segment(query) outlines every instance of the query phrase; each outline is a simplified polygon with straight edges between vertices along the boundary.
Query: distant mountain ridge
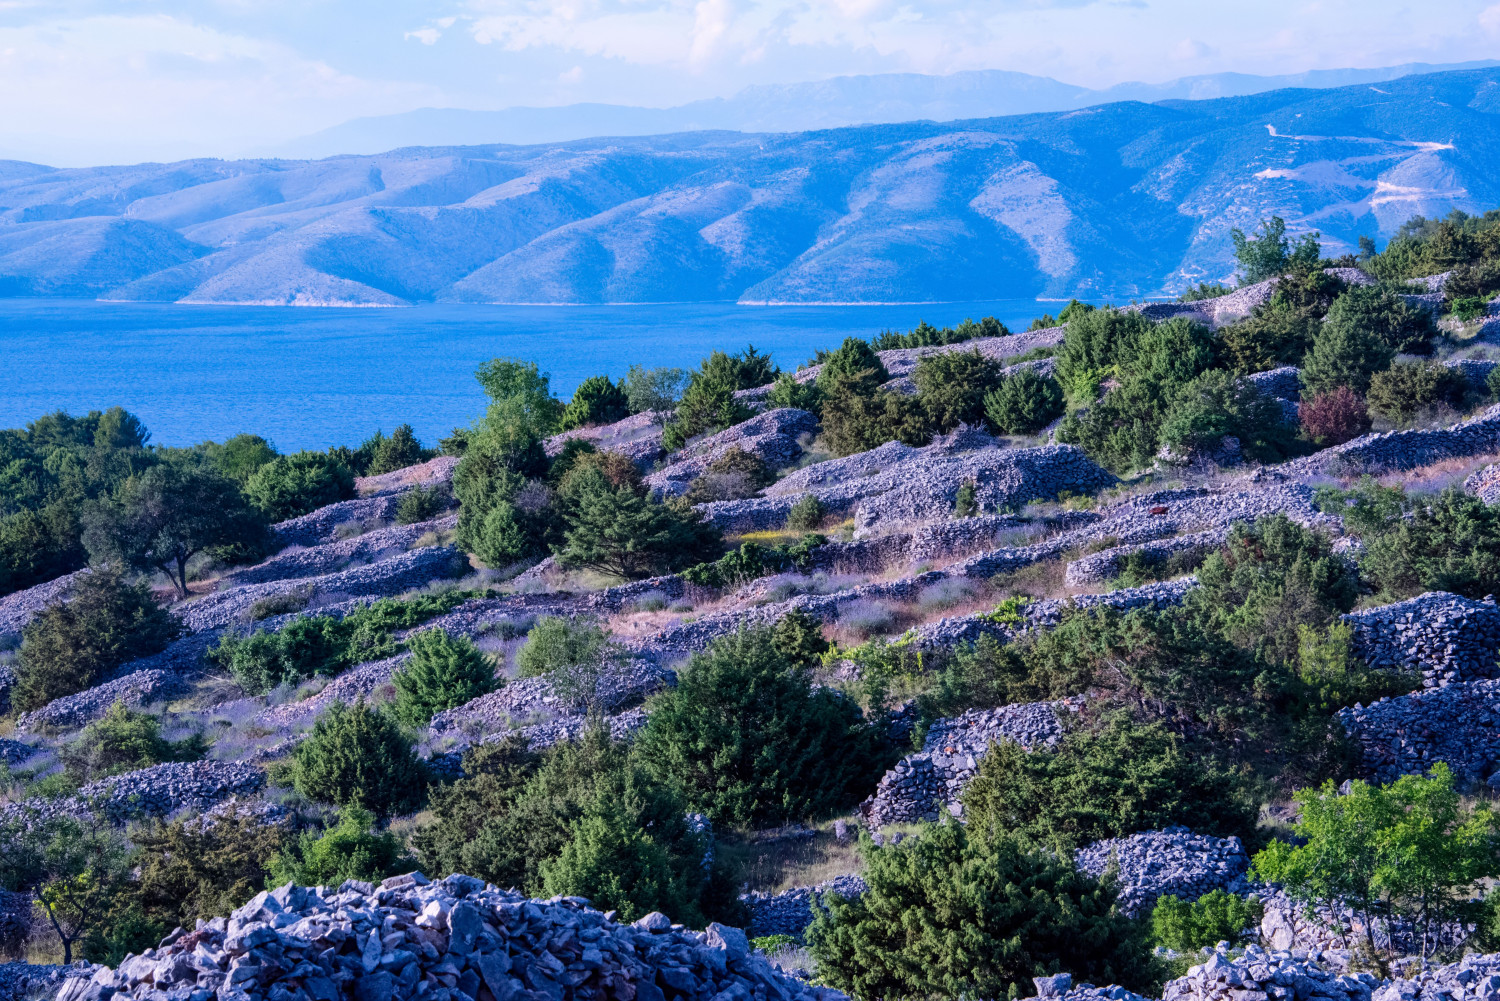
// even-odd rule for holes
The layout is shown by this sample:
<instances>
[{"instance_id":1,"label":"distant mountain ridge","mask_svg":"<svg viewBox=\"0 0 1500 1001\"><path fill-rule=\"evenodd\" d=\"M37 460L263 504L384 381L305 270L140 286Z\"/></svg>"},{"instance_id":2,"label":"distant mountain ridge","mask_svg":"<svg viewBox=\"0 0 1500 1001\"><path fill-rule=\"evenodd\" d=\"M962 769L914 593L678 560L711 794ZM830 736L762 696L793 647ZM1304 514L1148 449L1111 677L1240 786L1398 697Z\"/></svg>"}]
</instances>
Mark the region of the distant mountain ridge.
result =
<instances>
[{"instance_id":1,"label":"distant mountain ridge","mask_svg":"<svg viewBox=\"0 0 1500 1001\"><path fill-rule=\"evenodd\" d=\"M1198 100L1247 95L1288 88L1329 88L1381 82L1416 74L1500 66L1489 60L1449 65L1417 63L1370 69L1334 69L1279 76L1225 73L1186 77L1158 84L1124 83L1103 89L1090 89L1027 73L995 70L957 72L951 75L889 74L838 77L814 82L749 87L730 98L703 100L663 109L592 103L550 107L521 107L491 111L427 108L401 114L357 119L252 154L299 159L382 152L409 146L557 143L598 136L640 136L695 131L789 132L926 120L939 122L1069 110L1122 101Z\"/></svg>"},{"instance_id":2,"label":"distant mountain ridge","mask_svg":"<svg viewBox=\"0 0 1500 1001\"><path fill-rule=\"evenodd\" d=\"M398 305L422 301L588 303L736 300L747 302L903 302L1081 295L1122 299L1174 291L1191 282L1226 279L1234 270L1229 232L1276 212L1297 232L1318 229L1331 254L1354 248L1360 235L1387 236L1409 216L1500 205L1500 68L1421 75L1326 90L1289 90L1203 101L1123 102L1070 111L941 123L921 122L781 134L710 132L518 146L434 147L316 161L214 160L64 170L0 162L0 294L223 303Z\"/></svg>"}]
</instances>

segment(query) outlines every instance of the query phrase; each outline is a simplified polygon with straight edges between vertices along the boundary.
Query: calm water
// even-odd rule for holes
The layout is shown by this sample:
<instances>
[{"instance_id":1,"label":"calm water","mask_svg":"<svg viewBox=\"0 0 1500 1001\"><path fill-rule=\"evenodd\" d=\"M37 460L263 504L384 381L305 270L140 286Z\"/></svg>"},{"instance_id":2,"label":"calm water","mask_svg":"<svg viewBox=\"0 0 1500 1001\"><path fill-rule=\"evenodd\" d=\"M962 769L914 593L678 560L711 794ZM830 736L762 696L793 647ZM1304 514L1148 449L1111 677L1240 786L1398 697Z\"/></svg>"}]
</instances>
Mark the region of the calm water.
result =
<instances>
[{"instance_id":1,"label":"calm water","mask_svg":"<svg viewBox=\"0 0 1500 1001\"><path fill-rule=\"evenodd\" d=\"M384 309L207 306L0 299L0 427L14 427L58 408L77 413L118 404L141 416L158 444L183 445L249 431L264 435L284 451L358 443L375 430L409 421L426 444L482 413L485 399L472 374L479 363L496 355L535 359L564 399L586 377L596 374L623 375L631 364L690 367L713 349L739 351L749 342L792 369L819 348L835 346L847 335L872 336L887 328L907 330L923 318L939 326L993 314L1016 331L1061 304L1023 300L917 305L813 307L752 307L724 303L633 306L527 307L436 304Z\"/></svg>"}]
</instances>

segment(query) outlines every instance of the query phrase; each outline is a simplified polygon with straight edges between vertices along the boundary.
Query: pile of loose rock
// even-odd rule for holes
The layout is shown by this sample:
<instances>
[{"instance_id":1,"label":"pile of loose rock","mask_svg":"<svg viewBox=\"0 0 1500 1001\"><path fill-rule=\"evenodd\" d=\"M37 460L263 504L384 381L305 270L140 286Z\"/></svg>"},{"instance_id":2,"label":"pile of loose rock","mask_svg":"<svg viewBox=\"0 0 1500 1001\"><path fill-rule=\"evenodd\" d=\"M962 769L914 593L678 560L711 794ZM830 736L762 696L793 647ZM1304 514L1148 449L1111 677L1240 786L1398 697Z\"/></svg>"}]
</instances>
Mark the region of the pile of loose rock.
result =
<instances>
[{"instance_id":1,"label":"pile of loose rock","mask_svg":"<svg viewBox=\"0 0 1500 1001\"><path fill-rule=\"evenodd\" d=\"M64 985L57 1001L101 1001L111 995L138 999L172 997L203 1001L210 997L379 1001L410 998L451 1001L492 997L497 1001L562 1001L567 998L627 998L637 1001L720 998L724 1001L835 1001L844 995L789 978L752 951L743 932L715 923L704 932L688 931L657 912L624 926L576 896L533 901L458 874L435 883L415 874L385 880L379 887L351 880L336 888L287 886L259 894L227 920L219 917L188 932L178 929L156 948Z\"/></svg>"},{"instance_id":2,"label":"pile of loose rock","mask_svg":"<svg viewBox=\"0 0 1500 1001\"><path fill-rule=\"evenodd\" d=\"M283 547L294 545L312 547L339 541L341 532L360 531L364 526L390 522L395 516L400 499L399 494L392 493L378 496L359 498L329 504L303 515L272 526L272 531L277 542Z\"/></svg>"},{"instance_id":3,"label":"pile of loose rock","mask_svg":"<svg viewBox=\"0 0 1500 1001\"><path fill-rule=\"evenodd\" d=\"M355 487L360 497L367 497L403 493L414 487L428 487L450 483L460 457L444 455L436 457L428 461L381 474L356 478Z\"/></svg>"},{"instance_id":4,"label":"pile of loose rock","mask_svg":"<svg viewBox=\"0 0 1500 1001\"><path fill-rule=\"evenodd\" d=\"M912 630L912 641L924 649L948 648L958 643L974 642L986 634L1008 642L1033 629L1054 627L1070 610L1108 606L1123 611L1143 607L1161 607L1180 604L1187 593L1198 586L1195 576L1092 595L1076 595L1069 599L1050 599L1023 604L1018 611L1019 621L1014 622L1002 620L992 612L942 618Z\"/></svg>"},{"instance_id":5,"label":"pile of loose rock","mask_svg":"<svg viewBox=\"0 0 1500 1001\"><path fill-rule=\"evenodd\" d=\"M1354 651L1372 668L1420 674L1424 686L1428 688L1495 677L1500 653L1500 610L1492 601L1476 601L1446 592L1428 592L1405 601L1352 613L1341 618L1352 628Z\"/></svg>"},{"instance_id":6,"label":"pile of loose rock","mask_svg":"<svg viewBox=\"0 0 1500 1001\"><path fill-rule=\"evenodd\" d=\"M560 454L567 441L575 439L588 442L600 451L608 451L627 456L640 468L647 469L666 455L662 442L665 423L675 415L669 411L650 411L630 416L612 424L579 428L555 435L545 442L545 452L550 458Z\"/></svg>"},{"instance_id":7,"label":"pile of loose rock","mask_svg":"<svg viewBox=\"0 0 1500 1001\"><path fill-rule=\"evenodd\" d=\"M1238 837L1220 838L1195 834L1187 828L1179 826L1096 842L1078 851L1074 858L1079 869L1096 877L1101 876L1111 865L1117 865L1120 885L1119 903L1123 912L1132 917L1150 909L1158 897L1171 894L1187 901L1193 901L1215 889L1241 889L1250 860Z\"/></svg>"},{"instance_id":8,"label":"pile of loose rock","mask_svg":"<svg viewBox=\"0 0 1500 1001\"><path fill-rule=\"evenodd\" d=\"M428 725L432 738L463 737L471 733L494 733L511 729L514 722L541 713L567 713L569 707L557 697L550 677L542 676L516 681L461 706L436 714ZM642 701L651 693L676 684L675 673L644 659L632 659L624 664L602 673L597 680L594 706L602 711L614 711Z\"/></svg>"},{"instance_id":9,"label":"pile of loose rock","mask_svg":"<svg viewBox=\"0 0 1500 1001\"><path fill-rule=\"evenodd\" d=\"M1331 956L1321 953L1267 951L1252 943L1245 948L1243 955L1232 957L1222 951L1215 952L1202 964L1191 968L1185 976L1167 983L1163 990L1163 1001L1311 1001L1316 998L1331 1001L1368 1001L1381 982L1368 972L1346 975L1332 972L1322 964L1343 966L1347 961L1347 954Z\"/></svg>"},{"instance_id":10,"label":"pile of loose rock","mask_svg":"<svg viewBox=\"0 0 1500 1001\"><path fill-rule=\"evenodd\" d=\"M1455 963L1417 972L1410 979L1398 978L1382 986L1372 994L1372 1001L1459 1001L1464 998L1479 1001L1493 1001L1500 996L1500 954L1471 954Z\"/></svg>"},{"instance_id":11,"label":"pile of loose rock","mask_svg":"<svg viewBox=\"0 0 1500 1001\"><path fill-rule=\"evenodd\" d=\"M1470 475L1463 484L1464 490L1478 497L1490 506L1500 503L1500 464L1490 464Z\"/></svg>"},{"instance_id":12,"label":"pile of loose rock","mask_svg":"<svg viewBox=\"0 0 1500 1001\"><path fill-rule=\"evenodd\" d=\"M1082 700L1072 700L1014 705L985 710L972 710L954 718L935 721L926 734L922 751L905 757L882 777L874 794L860 805L859 811L864 824L874 832L891 823L909 823L923 820L936 821L944 810L956 818L962 815L961 793L973 776L992 742L1011 741L1028 748L1053 745L1064 734L1059 712L1075 712L1082 708Z\"/></svg>"},{"instance_id":13,"label":"pile of loose rock","mask_svg":"<svg viewBox=\"0 0 1500 1001\"><path fill-rule=\"evenodd\" d=\"M61 799L35 799L4 807L0 815L9 816L33 810L43 815L70 814L81 817L100 816L116 824L140 817L167 817L181 810L200 812L231 798L252 796L264 787L267 778L261 769L242 763L204 760L193 762L171 762L108 777L83 786L74 796Z\"/></svg>"},{"instance_id":14,"label":"pile of loose rock","mask_svg":"<svg viewBox=\"0 0 1500 1001\"><path fill-rule=\"evenodd\" d=\"M1445 762L1463 785L1487 783L1500 789L1500 679L1446 685L1396 698L1383 699L1367 707L1359 705L1339 710L1337 716L1360 750L1359 773L1384 784L1404 774L1424 774L1439 761Z\"/></svg>"},{"instance_id":15,"label":"pile of loose rock","mask_svg":"<svg viewBox=\"0 0 1500 1001\"><path fill-rule=\"evenodd\" d=\"M813 921L813 907L818 904L824 894L832 893L847 898L862 896L868 888L864 880L857 875L845 874L811 886L796 887L776 894L753 892L739 895L750 915L748 929L752 936L789 935L799 938Z\"/></svg>"},{"instance_id":16,"label":"pile of loose rock","mask_svg":"<svg viewBox=\"0 0 1500 1001\"><path fill-rule=\"evenodd\" d=\"M18 732L38 732L45 729L68 729L86 724L102 717L115 702L133 705L163 700L181 694L186 684L184 674L173 671L151 668L136 671L75 694L56 699L39 709L18 715L15 725Z\"/></svg>"},{"instance_id":17,"label":"pile of loose rock","mask_svg":"<svg viewBox=\"0 0 1500 1001\"><path fill-rule=\"evenodd\" d=\"M798 438L816 433L819 427L817 416L805 411L788 407L766 412L691 445L676 455L672 464L646 477L645 483L666 496L685 494L693 480L704 473L713 462L732 450L737 449L759 459L772 469L779 469L792 463L803 452Z\"/></svg>"},{"instance_id":18,"label":"pile of loose rock","mask_svg":"<svg viewBox=\"0 0 1500 1001\"><path fill-rule=\"evenodd\" d=\"M1369 434L1276 467L1275 473L1285 476L1302 476L1328 473L1349 474L1366 472L1406 470L1450 459L1468 458L1500 450L1500 405L1496 405L1471 418L1444 429L1397 431Z\"/></svg>"},{"instance_id":19,"label":"pile of loose rock","mask_svg":"<svg viewBox=\"0 0 1500 1001\"><path fill-rule=\"evenodd\" d=\"M451 516L409 525L397 525L371 531L354 537L309 548L290 547L258 564L234 571L220 580L218 590L224 590L232 586L318 576L336 572L352 564L377 562L403 552L428 532L451 530L456 524L456 516Z\"/></svg>"},{"instance_id":20,"label":"pile of loose rock","mask_svg":"<svg viewBox=\"0 0 1500 1001\"><path fill-rule=\"evenodd\" d=\"M74 584L81 578L91 572L85 569L0 597L0 640L19 638L22 630L43 609L66 599Z\"/></svg>"}]
</instances>

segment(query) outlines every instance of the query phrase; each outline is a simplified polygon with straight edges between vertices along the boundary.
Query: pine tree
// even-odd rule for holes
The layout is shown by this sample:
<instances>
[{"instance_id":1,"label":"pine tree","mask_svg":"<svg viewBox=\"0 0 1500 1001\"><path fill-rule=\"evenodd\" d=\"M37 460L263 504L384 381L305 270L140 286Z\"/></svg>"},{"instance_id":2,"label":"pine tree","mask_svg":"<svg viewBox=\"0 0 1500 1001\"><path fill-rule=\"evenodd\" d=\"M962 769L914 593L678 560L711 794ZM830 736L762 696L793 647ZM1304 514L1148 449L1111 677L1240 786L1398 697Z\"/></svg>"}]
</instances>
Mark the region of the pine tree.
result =
<instances>
[{"instance_id":1,"label":"pine tree","mask_svg":"<svg viewBox=\"0 0 1500 1001\"><path fill-rule=\"evenodd\" d=\"M497 684L493 667L472 641L462 636L455 637L441 629L428 629L409 637L406 644L413 655L392 679L398 695L392 710L401 721L413 726L424 726L434 714L466 703L494 689Z\"/></svg>"}]
</instances>

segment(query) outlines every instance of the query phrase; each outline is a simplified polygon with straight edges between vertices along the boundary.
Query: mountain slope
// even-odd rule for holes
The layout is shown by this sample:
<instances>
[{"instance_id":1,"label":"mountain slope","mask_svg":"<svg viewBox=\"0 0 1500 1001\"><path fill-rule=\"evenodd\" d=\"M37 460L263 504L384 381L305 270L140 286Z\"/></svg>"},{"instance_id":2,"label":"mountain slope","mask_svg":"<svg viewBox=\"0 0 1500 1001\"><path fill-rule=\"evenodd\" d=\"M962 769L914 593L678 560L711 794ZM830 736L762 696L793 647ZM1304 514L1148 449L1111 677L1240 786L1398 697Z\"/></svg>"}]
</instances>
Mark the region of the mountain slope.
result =
<instances>
[{"instance_id":1,"label":"mountain slope","mask_svg":"<svg viewBox=\"0 0 1500 1001\"><path fill-rule=\"evenodd\" d=\"M711 132L540 145L421 148L317 161L209 161L71 170L7 164L0 171L0 295L74 295L199 302L395 304L434 300L481 302L636 302L736 299L763 302L913 301L1044 295L1140 296L1227 277L1234 270L1229 233L1277 212L1298 232L1317 229L1331 254L1353 249L1360 235L1385 236L1409 216L1500 205L1500 180L1489 167L1500 150L1500 69L1483 69L1326 90L1292 90L1204 101L1123 102L1066 112L944 123L924 122L769 135Z\"/></svg>"}]
</instances>

